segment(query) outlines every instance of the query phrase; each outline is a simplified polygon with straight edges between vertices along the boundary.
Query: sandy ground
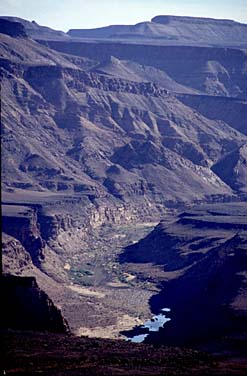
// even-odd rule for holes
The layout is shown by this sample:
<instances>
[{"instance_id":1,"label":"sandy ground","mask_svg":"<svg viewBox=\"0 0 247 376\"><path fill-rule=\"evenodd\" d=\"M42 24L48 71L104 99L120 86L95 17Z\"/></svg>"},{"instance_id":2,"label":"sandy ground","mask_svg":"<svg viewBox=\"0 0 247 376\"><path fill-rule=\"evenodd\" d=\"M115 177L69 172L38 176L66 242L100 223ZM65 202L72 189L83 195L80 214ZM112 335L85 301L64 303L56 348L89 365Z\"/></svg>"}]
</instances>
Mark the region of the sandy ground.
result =
<instances>
[{"instance_id":1,"label":"sandy ground","mask_svg":"<svg viewBox=\"0 0 247 376\"><path fill-rule=\"evenodd\" d=\"M134 326L143 324L142 320L141 320L137 317L132 317L127 314L125 314L119 318L118 319L116 325L111 325L104 327L99 327L91 328L81 327L74 333L78 336L83 336L105 338L120 338L125 339L127 338L120 334L121 331L128 330L134 327Z\"/></svg>"},{"instance_id":2,"label":"sandy ground","mask_svg":"<svg viewBox=\"0 0 247 376\"><path fill-rule=\"evenodd\" d=\"M105 293L104 293L87 288L79 286L80 285L67 285L69 286L65 286L73 291L85 296L97 297L98 298L103 298L105 297Z\"/></svg>"},{"instance_id":3,"label":"sandy ground","mask_svg":"<svg viewBox=\"0 0 247 376\"><path fill-rule=\"evenodd\" d=\"M49 269L46 265L42 264L45 270L41 270L30 264L29 267L21 271L12 266L12 272L23 275L36 277L38 284L42 290L46 292L60 310L69 324L71 331L78 336L85 335L91 337L114 338L124 338L119 332L131 329L137 325L141 324L152 317L149 304L149 300L152 295L157 292L153 283L146 285L139 281L136 272L138 268L134 267L129 270L125 266L117 264L117 255L121 252L122 240L126 237L121 231L126 232L127 235L131 229L121 227L116 234L108 231L106 240L102 243L99 239L101 240L102 234L98 234L98 239L94 239L95 247L93 250L84 249L84 252L78 252L76 255L81 259L74 265L73 252L70 259L66 258L59 259L60 255L55 258L49 258L50 254L50 249L46 249L46 257ZM70 281L71 271L77 267L87 269L87 264L90 260L90 265L94 264L100 268L100 274L97 268L92 269L93 273L91 279L93 284L95 278L97 284L89 286ZM130 239L124 240L124 244L129 244L135 238L141 236L142 232L139 234L134 225ZM121 239L120 243L115 244L115 240L111 243L109 238L113 235L117 236L119 235ZM83 240L76 232L78 244ZM89 256L95 255L95 259L91 260ZM70 249L67 249L66 256L70 253ZM75 245L71 240L68 245ZM56 276L63 277L56 281ZM50 276L46 274L52 271Z\"/></svg>"}]
</instances>

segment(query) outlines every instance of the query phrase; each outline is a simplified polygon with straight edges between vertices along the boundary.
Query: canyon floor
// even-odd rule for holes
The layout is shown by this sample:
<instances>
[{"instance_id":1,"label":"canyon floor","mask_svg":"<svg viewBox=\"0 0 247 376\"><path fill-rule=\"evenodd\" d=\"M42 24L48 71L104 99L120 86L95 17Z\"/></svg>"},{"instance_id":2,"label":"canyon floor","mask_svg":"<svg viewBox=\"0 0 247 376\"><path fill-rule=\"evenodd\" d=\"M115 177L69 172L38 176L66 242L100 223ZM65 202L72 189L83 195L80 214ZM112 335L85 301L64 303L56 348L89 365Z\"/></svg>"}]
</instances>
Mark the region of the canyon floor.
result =
<instances>
[{"instance_id":1,"label":"canyon floor","mask_svg":"<svg viewBox=\"0 0 247 376\"><path fill-rule=\"evenodd\" d=\"M59 237L60 245L67 244L66 253L59 253L59 262L55 260L55 265L52 265L53 254L49 258L49 252L47 252L45 265L40 268L33 266L31 259L28 266L20 270L19 265L13 265L10 260L13 255L10 242L14 240L8 234L3 236L4 251L3 255L4 267L3 271L24 276L35 276L40 287L47 292L57 306L62 310L62 314L67 320L71 329L75 334L93 337L112 338L124 338L120 332L141 324L152 315L149 305L149 298L158 291L155 281L138 280L138 275L119 262L119 257L126 246L132 244L148 234L157 223L140 223L127 225L110 226L101 226L87 234L86 238L82 239L80 232L71 234L70 231L63 231ZM20 206L8 206L6 210L10 210L13 217L13 210L20 210ZM67 251L73 248L73 252ZM153 265L153 269L159 269Z\"/></svg>"}]
</instances>

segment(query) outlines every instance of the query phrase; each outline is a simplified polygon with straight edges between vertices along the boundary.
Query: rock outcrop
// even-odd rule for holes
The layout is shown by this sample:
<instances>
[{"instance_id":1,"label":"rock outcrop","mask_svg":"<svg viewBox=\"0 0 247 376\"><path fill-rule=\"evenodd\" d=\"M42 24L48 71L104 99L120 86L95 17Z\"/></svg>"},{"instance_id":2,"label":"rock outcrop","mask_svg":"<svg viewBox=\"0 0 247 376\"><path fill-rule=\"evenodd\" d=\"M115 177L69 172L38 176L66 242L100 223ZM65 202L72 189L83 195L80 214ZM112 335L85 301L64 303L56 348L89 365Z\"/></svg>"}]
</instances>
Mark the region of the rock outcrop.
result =
<instances>
[{"instance_id":1,"label":"rock outcrop","mask_svg":"<svg viewBox=\"0 0 247 376\"><path fill-rule=\"evenodd\" d=\"M21 274L30 268L32 268L32 259L30 255L20 242L15 238L8 235L3 232L2 235L2 261L3 271L6 273L13 273L17 272Z\"/></svg>"},{"instance_id":2,"label":"rock outcrop","mask_svg":"<svg viewBox=\"0 0 247 376\"><path fill-rule=\"evenodd\" d=\"M41 236L39 226L37 220L37 209L31 207L25 206L14 206L3 205L2 224L2 231L11 236L19 240L22 245L28 252L32 260L35 265L39 265L44 257L44 251L45 243Z\"/></svg>"}]
</instances>

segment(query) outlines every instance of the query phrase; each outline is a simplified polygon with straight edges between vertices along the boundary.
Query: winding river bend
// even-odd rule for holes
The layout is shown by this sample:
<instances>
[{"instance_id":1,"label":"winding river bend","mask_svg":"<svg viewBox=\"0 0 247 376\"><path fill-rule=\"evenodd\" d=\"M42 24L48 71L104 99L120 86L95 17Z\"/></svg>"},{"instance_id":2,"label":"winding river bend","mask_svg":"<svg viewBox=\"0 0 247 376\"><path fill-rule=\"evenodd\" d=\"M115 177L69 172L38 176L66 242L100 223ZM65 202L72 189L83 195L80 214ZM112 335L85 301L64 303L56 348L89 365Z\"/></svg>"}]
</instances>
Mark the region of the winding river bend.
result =
<instances>
[{"instance_id":1,"label":"winding river bend","mask_svg":"<svg viewBox=\"0 0 247 376\"><path fill-rule=\"evenodd\" d=\"M149 335L152 332L158 332L165 324L165 323L170 321L171 319L165 315L168 312L170 312L170 308L162 308L159 314L154 316L149 320L147 321L142 325L133 329L133 331L131 331L129 336L127 336L127 340L132 342L135 343L140 343L144 341Z\"/></svg>"}]
</instances>

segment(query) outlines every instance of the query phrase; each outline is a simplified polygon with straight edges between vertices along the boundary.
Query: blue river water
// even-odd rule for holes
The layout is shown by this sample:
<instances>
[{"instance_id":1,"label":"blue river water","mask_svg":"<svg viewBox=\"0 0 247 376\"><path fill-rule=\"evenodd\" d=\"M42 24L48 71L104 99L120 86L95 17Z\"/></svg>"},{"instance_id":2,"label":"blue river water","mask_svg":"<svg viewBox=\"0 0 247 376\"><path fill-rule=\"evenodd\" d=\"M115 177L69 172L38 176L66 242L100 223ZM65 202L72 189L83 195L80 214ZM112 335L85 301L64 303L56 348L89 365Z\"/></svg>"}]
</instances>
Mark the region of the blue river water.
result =
<instances>
[{"instance_id":1,"label":"blue river water","mask_svg":"<svg viewBox=\"0 0 247 376\"><path fill-rule=\"evenodd\" d=\"M158 332L161 327L162 329L165 323L170 321L171 319L167 317L166 316L165 312L170 312L170 308L162 308L159 314L152 317L153 318L147 321L142 325L138 328L140 333L140 334L135 335L132 337L128 337L127 340L136 343L140 343L144 341L149 335L152 332Z\"/></svg>"}]
</instances>

